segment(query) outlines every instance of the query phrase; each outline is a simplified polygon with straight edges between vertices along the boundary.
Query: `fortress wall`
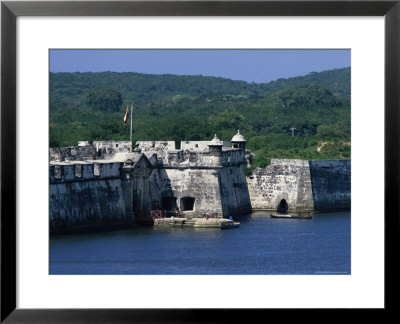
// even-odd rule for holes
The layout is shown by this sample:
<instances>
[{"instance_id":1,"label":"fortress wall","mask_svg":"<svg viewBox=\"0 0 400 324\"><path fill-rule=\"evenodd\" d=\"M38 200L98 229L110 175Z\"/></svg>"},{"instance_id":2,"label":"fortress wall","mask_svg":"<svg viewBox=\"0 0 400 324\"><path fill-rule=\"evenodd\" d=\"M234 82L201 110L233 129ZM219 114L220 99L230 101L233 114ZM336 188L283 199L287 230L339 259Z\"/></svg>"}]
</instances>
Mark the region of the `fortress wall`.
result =
<instances>
[{"instance_id":1,"label":"fortress wall","mask_svg":"<svg viewBox=\"0 0 400 324\"><path fill-rule=\"evenodd\" d=\"M351 160L317 160L309 162L312 187L312 191L315 208L317 210L323 211L334 210L350 210L351 206Z\"/></svg>"},{"instance_id":2,"label":"fortress wall","mask_svg":"<svg viewBox=\"0 0 400 324\"><path fill-rule=\"evenodd\" d=\"M96 147L96 150L103 148L109 148L114 150L118 152L130 152L131 148L132 145L130 141L93 141L93 146ZM78 142L78 146L82 146L82 142Z\"/></svg>"},{"instance_id":3,"label":"fortress wall","mask_svg":"<svg viewBox=\"0 0 400 324\"><path fill-rule=\"evenodd\" d=\"M127 193L130 188L125 188L121 181L119 168L121 164L119 163L100 164L100 176L94 175L94 164L76 164L81 166L81 177L76 177L74 164L69 165L61 164L50 166L49 207L50 227L50 231L53 232L82 228L126 224L132 221L132 209L131 201L127 201ZM60 172L61 178L55 176L55 168L60 168Z\"/></svg>"},{"instance_id":4,"label":"fortress wall","mask_svg":"<svg viewBox=\"0 0 400 324\"><path fill-rule=\"evenodd\" d=\"M220 166L221 162L221 156L214 156L208 152L192 151L173 150L168 152L168 154L166 166L177 167L177 168L182 167L189 167L187 166L196 167L201 167Z\"/></svg>"},{"instance_id":5,"label":"fortress wall","mask_svg":"<svg viewBox=\"0 0 400 324\"><path fill-rule=\"evenodd\" d=\"M168 184L164 189L162 183L164 178L161 174L166 173L161 169L152 169L150 173L149 174L149 190L148 194L150 202L157 202L159 207L162 208L162 197L172 196L172 192L170 188L168 190Z\"/></svg>"},{"instance_id":6,"label":"fortress wall","mask_svg":"<svg viewBox=\"0 0 400 324\"><path fill-rule=\"evenodd\" d=\"M313 209L312 193L308 161L288 159L272 159L271 165L264 168L257 168L252 175L247 177L248 188L253 209L275 210L282 199L285 199L289 206L289 210L304 209Z\"/></svg>"},{"instance_id":7,"label":"fortress wall","mask_svg":"<svg viewBox=\"0 0 400 324\"><path fill-rule=\"evenodd\" d=\"M135 150L139 150L143 153L146 152L153 152L157 153L158 157L164 164L168 164L168 152L170 151L174 151L175 149L175 141L137 141L135 144Z\"/></svg>"},{"instance_id":8,"label":"fortress wall","mask_svg":"<svg viewBox=\"0 0 400 324\"><path fill-rule=\"evenodd\" d=\"M135 169L133 172L132 190L133 196L132 194L135 215L140 217L149 216L145 213L153 209L153 204L156 203L161 207L161 195L159 191L159 182L157 169L142 168L144 169Z\"/></svg>"},{"instance_id":9,"label":"fortress wall","mask_svg":"<svg viewBox=\"0 0 400 324\"><path fill-rule=\"evenodd\" d=\"M309 210L315 210L315 204L313 199L312 190L312 185L310 172L309 163L305 161L304 165L299 168L299 175L297 193L297 197L296 208L300 210L304 209Z\"/></svg>"},{"instance_id":10,"label":"fortress wall","mask_svg":"<svg viewBox=\"0 0 400 324\"><path fill-rule=\"evenodd\" d=\"M271 165L264 168L257 168L251 176L247 177L248 186L253 209L277 210L276 209L281 199L285 199L289 206L289 210L296 211L294 210L311 209L320 211L337 210L350 210L351 202L351 160L319 160L311 161L284 159L272 159Z\"/></svg>"},{"instance_id":11,"label":"fortress wall","mask_svg":"<svg viewBox=\"0 0 400 324\"><path fill-rule=\"evenodd\" d=\"M246 152L242 149L228 149L230 150L223 151L222 154L221 160L224 166L235 165L242 164L246 164L245 153Z\"/></svg>"},{"instance_id":12,"label":"fortress wall","mask_svg":"<svg viewBox=\"0 0 400 324\"><path fill-rule=\"evenodd\" d=\"M208 151L209 149L209 147L210 141L181 141L180 148L185 151L185 150L204 151ZM222 141L224 147L230 147L230 141Z\"/></svg>"},{"instance_id":13,"label":"fortress wall","mask_svg":"<svg viewBox=\"0 0 400 324\"><path fill-rule=\"evenodd\" d=\"M193 151L187 150L186 151L180 150L174 150L168 152L167 161L166 165L174 167L186 167L190 166L195 167L207 167L211 166L215 164L219 165L220 159L221 158L213 156L208 152ZM215 162L217 159L218 163Z\"/></svg>"},{"instance_id":14,"label":"fortress wall","mask_svg":"<svg viewBox=\"0 0 400 324\"><path fill-rule=\"evenodd\" d=\"M181 212L185 213L189 217L195 217L203 215L206 212L215 213L219 216L222 216L222 210L220 192L219 188L218 173L215 169L168 169L161 170L165 173L161 175L161 190L164 197L170 192L177 198L177 204ZM186 197L191 197L195 198L194 207L194 211L184 211L183 204L182 198Z\"/></svg>"},{"instance_id":15,"label":"fortress wall","mask_svg":"<svg viewBox=\"0 0 400 324\"><path fill-rule=\"evenodd\" d=\"M226 166L235 166L241 164L246 164L245 151L241 149L229 149L231 150L222 151L221 155L216 156L209 152L205 152L190 150L185 151L181 150L176 150L168 151L168 161L167 165L175 167L185 167L189 166L194 167Z\"/></svg>"},{"instance_id":16,"label":"fortress wall","mask_svg":"<svg viewBox=\"0 0 400 324\"><path fill-rule=\"evenodd\" d=\"M166 153L167 159L163 159L163 163L165 160L165 164L169 166L178 166L185 160L184 156L184 152L180 150L171 150Z\"/></svg>"},{"instance_id":17,"label":"fortress wall","mask_svg":"<svg viewBox=\"0 0 400 324\"><path fill-rule=\"evenodd\" d=\"M71 147L49 148L49 160L52 161L81 161L89 159L96 159L96 149L92 146L69 146Z\"/></svg>"},{"instance_id":18,"label":"fortress wall","mask_svg":"<svg viewBox=\"0 0 400 324\"><path fill-rule=\"evenodd\" d=\"M183 151L187 150L202 151L208 151L209 147L208 148L209 141L181 141L180 147Z\"/></svg>"},{"instance_id":19,"label":"fortress wall","mask_svg":"<svg viewBox=\"0 0 400 324\"><path fill-rule=\"evenodd\" d=\"M164 198L176 199L177 207L189 217L201 216L207 212L216 214L220 217L226 217L249 213L254 209L275 210L282 199L286 200L291 211L313 209L322 211L333 210L349 210L351 205L351 160L327 160L309 161L286 159L273 159L270 166L256 169L251 176L246 178L244 173L245 151L241 149L225 150L219 155L212 152L178 151L169 151L170 165L161 167L157 156L152 152L149 163L146 158L139 160L128 174L124 163L107 160L64 162L51 162L49 167L50 189L50 228L52 232L68 229L127 224L133 221L134 214L141 217L141 212L152 210L155 202L162 208ZM188 200L194 198L194 210L188 210ZM169 142L160 142L163 147L167 147Z\"/></svg>"},{"instance_id":20,"label":"fortress wall","mask_svg":"<svg viewBox=\"0 0 400 324\"><path fill-rule=\"evenodd\" d=\"M246 181L246 177L242 166L233 166L220 169L219 174L219 181L223 214L224 217L234 216L251 213L252 208L250 198Z\"/></svg>"},{"instance_id":21,"label":"fortress wall","mask_svg":"<svg viewBox=\"0 0 400 324\"><path fill-rule=\"evenodd\" d=\"M55 161L59 162L64 161L83 161L101 159L109 159L113 157L118 153L129 153L131 148L131 143L128 141L79 141L78 146L74 146L54 148L49 148L49 161Z\"/></svg>"},{"instance_id":22,"label":"fortress wall","mask_svg":"<svg viewBox=\"0 0 400 324\"><path fill-rule=\"evenodd\" d=\"M51 164L49 167L49 171L50 183L54 183L70 181L83 181L102 178L120 178L120 169L122 165L122 162L110 163L100 163L102 162L92 163L83 162L81 163L77 162L69 164L70 163L66 162L62 163ZM80 168L80 172L76 169ZM94 172L96 168L97 173Z\"/></svg>"},{"instance_id":23,"label":"fortress wall","mask_svg":"<svg viewBox=\"0 0 400 324\"><path fill-rule=\"evenodd\" d=\"M102 177L120 177L120 168L122 167L123 163L119 162L117 163L103 163L99 164L101 167L100 171Z\"/></svg>"},{"instance_id":24,"label":"fortress wall","mask_svg":"<svg viewBox=\"0 0 400 324\"><path fill-rule=\"evenodd\" d=\"M50 224L50 231L69 229L72 227L88 227L115 224L125 224L130 221L123 195L123 192L120 179L111 179L107 180L85 181L50 184L49 202Z\"/></svg>"},{"instance_id":25,"label":"fortress wall","mask_svg":"<svg viewBox=\"0 0 400 324\"><path fill-rule=\"evenodd\" d=\"M140 149L142 151L155 151L162 152L171 150L175 150L175 141L136 141L135 147L136 149Z\"/></svg>"}]
</instances>

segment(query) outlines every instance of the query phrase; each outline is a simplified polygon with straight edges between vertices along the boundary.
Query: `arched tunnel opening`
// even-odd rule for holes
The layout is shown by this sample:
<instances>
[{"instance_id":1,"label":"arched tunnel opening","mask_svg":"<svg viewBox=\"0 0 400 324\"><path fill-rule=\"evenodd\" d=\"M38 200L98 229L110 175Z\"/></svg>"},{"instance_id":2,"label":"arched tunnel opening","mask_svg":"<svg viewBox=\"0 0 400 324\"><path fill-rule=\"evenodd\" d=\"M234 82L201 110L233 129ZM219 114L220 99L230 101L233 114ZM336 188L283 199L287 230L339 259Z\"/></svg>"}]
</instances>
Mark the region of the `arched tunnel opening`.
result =
<instances>
[{"instance_id":1,"label":"arched tunnel opening","mask_svg":"<svg viewBox=\"0 0 400 324\"><path fill-rule=\"evenodd\" d=\"M183 197L181 200L181 204L183 212L184 211L192 211L194 210L194 206L195 198L191 197Z\"/></svg>"},{"instance_id":2,"label":"arched tunnel opening","mask_svg":"<svg viewBox=\"0 0 400 324\"><path fill-rule=\"evenodd\" d=\"M287 213L289 205L288 207L288 205L287 201L284 199L282 199L278 205L277 208L277 212L282 213Z\"/></svg>"}]
</instances>

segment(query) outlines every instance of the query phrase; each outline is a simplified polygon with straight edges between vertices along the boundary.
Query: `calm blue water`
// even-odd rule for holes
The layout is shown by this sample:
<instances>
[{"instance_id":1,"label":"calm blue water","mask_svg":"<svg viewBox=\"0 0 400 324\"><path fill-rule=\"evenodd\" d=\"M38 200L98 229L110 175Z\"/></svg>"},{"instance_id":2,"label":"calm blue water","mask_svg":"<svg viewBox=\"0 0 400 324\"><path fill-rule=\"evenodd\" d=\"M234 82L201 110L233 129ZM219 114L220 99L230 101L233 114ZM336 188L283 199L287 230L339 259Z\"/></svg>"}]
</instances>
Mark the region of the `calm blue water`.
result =
<instances>
[{"instance_id":1,"label":"calm blue water","mask_svg":"<svg viewBox=\"0 0 400 324\"><path fill-rule=\"evenodd\" d=\"M55 236L50 238L50 274L215 274L227 275L236 274L350 274L351 248L350 227L350 212L314 214L313 219L274 219L264 212L257 212L242 220L239 228L230 230L210 229L153 229L153 227L97 233Z\"/></svg>"}]
</instances>

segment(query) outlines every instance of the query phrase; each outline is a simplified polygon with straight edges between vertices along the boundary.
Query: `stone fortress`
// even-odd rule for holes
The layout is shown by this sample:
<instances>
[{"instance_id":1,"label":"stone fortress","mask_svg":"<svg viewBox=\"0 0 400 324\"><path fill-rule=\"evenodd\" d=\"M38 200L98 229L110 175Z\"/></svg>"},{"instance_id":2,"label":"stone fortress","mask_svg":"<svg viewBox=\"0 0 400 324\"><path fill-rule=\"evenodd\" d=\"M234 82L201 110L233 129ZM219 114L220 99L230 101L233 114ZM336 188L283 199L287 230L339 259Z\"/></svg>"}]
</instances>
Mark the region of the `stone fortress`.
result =
<instances>
[{"instance_id":1,"label":"stone fortress","mask_svg":"<svg viewBox=\"0 0 400 324\"><path fill-rule=\"evenodd\" d=\"M50 184L49 211L51 232L92 227L119 226L149 221L151 210L160 210L167 216L182 212L187 218L201 217L206 213L216 217L238 216L248 214L255 210L276 210L278 206L283 206L291 211L306 210L350 210L351 201L350 178L351 160L308 161L298 160L272 159L271 165L264 168L258 168L249 176L245 176L245 166L251 165L251 152L246 149L246 141L239 131L230 142L218 140L217 134L211 141L182 141L178 150L174 141L138 141L133 148L129 141L81 141L74 147L50 148L49 153L50 164L49 169Z\"/></svg>"}]
</instances>

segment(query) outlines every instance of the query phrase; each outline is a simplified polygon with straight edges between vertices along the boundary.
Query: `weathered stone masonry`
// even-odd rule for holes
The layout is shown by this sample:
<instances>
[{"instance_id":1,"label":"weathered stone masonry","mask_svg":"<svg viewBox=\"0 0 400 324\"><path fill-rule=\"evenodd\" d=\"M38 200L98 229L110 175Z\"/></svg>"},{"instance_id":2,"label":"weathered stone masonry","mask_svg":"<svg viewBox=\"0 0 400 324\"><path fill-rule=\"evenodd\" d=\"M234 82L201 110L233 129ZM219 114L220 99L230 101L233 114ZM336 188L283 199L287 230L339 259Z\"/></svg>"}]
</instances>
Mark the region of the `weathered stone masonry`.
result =
<instances>
[{"instance_id":1,"label":"weathered stone masonry","mask_svg":"<svg viewBox=\"0 0 400 324\"><path fill-rule=\"evenodd\" d=\"M270 166L263 168L257 168L252 175L248 177L247 181L253 209L260 209L275 210L282 199L285 199L291 210L301 207L308 209L313 209L313 205L311 185L311 181L309 173L308 161L296 160L278 160L272 159Z\"/></svg>"},{"instance_id":2,"label":"weathered stone masonry","mask_svg":"<svg viewBox=\"0 0 400 324\"><path fill-rule=\"evenodd\" d=\"M281 159L271 159L271 165L264 168L257 168L247 180L252 206L253 209L265 210L275 210L282 200L286 201L290 210L294 211L299 210L316 210L320 211L337 210L350 210L351 204L351 160L320 160L312 161Z\"/></svg>"},{"instance_id":3,"label":"weathered stone masonry","mask_svg":"<svg viewBox=\"0 0 400 324\"><path fill-rule=\"evenodd\" d=\"M312 185L312 190L315 210L350 210L351 206L351 160L316 160L314 161L309 161L310 173Z\"/></svg>"},{"instance_id":4,"label":"weathered stone masonry","mask_svg":"<svg viewBox=\"0 0 400 324\"><path fill-rule=\"evenodd\" d=\"M178 209L188 217L200 216L207 212L218 217L227 217L251 212L251 205L243 168L246 163L245 150L237 147L233 148L216 137L210 142L192 142L186 141L181 143L182 149L176 151L174 142L149 141L136 143L136 150L147 155L157 154L158 167L149 174L149 188L142 187L148 197L153 197L146 204L147 208L155 203L165 209ZM143 210L135 210L137 214L141 214Z\"/></svg>"},{"instance_id":5,"label":"weathered stone masonry","mask_svg":"<svg viewBox=\"0 0 400 324\"><path fill-rule=\"evenodd\" d=\"M181 142L179 150L175 149L175 141L138 141L132 151L130 142L80 142L77 147L56 148L49 151L50 169L50 230L54 231L73 228L130 224L143 217L148 217L151 209L158 209L183 212L186 217L198 217L207 212L218 217L227 217L250 213L253 209L275 210L283 200L290 211L301 210L350 210L351 200L350 170L351 166L350 160L313 161L273 159L270 166L256 169L251 176L245 177L244 167L249 164L250 152L245 149L245 140L239 132L232 139L231 143L220 141L216 136L211 142L193 141Z\"/></svg>"},{"instance_id":6,"label":"weathered stone masonry","mask_svg":"<svg viewBox=\"0 0 400 324\"><path fill-rule=\"evenodd\" d=\"M101 163L91 163L83 162L74 164L60 163L50 165L49 205L50 219L50 230L53 231L67 229L73 227L86 227L89 225L109 225L126 224L133 221L132 214L132 204L130 200L126 199L129 194L129 188L125 188L121 180L120 171L122 163L107 163L101 160Z\"/></svg>"},{"instance_id":7,"label":"weathered stone masonry","mask_svg":"<svg viewBox=\"0 0 400 324\"><path fill-rule=\"evenodd\" d=\"M216 137L210 142L182 142L180 146L186 149L176 150L174 142L151 141L137 143L133 152L126 148L126 142L80 142L80 146L50 150L50 226L52 230L93 224L116 223L131 223L141 218L149 216L150 209L158 209L184 212L186 217L200 216L207 212L217 217L233 216L251 212L251 204L243 168L247 162L244 148L232 142L237 147L229 147L227 142L222 142Z\"/></svg>"}]
</instances>

